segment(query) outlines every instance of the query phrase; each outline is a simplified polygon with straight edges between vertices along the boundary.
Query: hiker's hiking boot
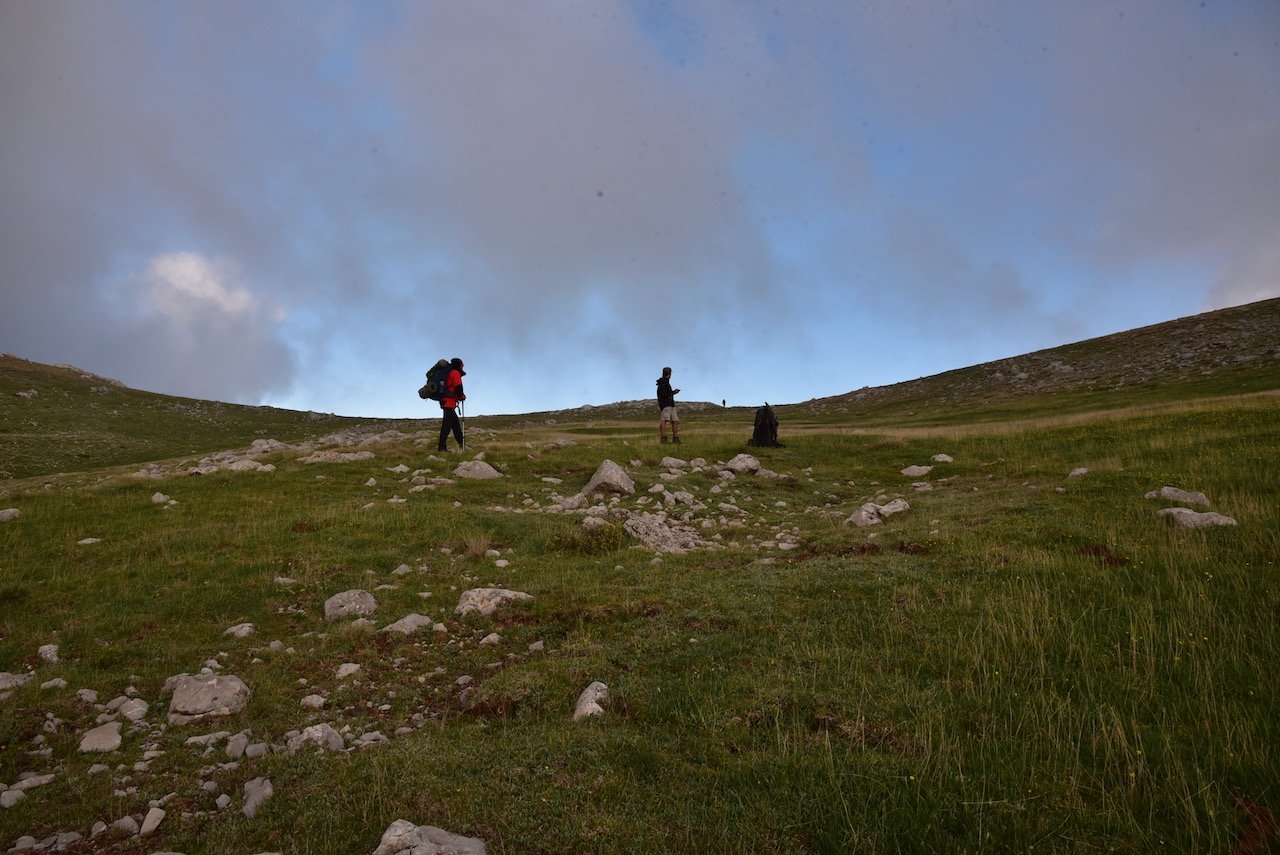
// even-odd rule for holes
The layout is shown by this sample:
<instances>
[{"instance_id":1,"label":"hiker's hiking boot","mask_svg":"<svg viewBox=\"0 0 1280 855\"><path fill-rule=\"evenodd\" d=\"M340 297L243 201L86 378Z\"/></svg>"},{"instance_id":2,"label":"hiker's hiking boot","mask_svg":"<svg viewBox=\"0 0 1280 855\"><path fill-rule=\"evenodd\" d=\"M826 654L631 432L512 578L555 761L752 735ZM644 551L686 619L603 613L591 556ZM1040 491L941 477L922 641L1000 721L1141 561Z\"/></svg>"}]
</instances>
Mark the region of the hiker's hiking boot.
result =
<instances>
[{"instance_id":1,"label":"hiker's hiking boot","mask_svg":"<svg viewBox=\"0 0 1280 855\"><path fill-rule=\"evenodd\" d=\"M678 437L673 437L672 442L675 444L682 444L680 438Z\"/></svg>"},{"instance_id":2,"label":"hiker's hiking boot","mask_svg":"<svg viewBox=\"0 0 1280 855\"><path fill-rule=\"evenodd\" d=\"M660 439L660 444L667 444L668 440L666 436L662 436Z\"/></svg>"}]
</instances>

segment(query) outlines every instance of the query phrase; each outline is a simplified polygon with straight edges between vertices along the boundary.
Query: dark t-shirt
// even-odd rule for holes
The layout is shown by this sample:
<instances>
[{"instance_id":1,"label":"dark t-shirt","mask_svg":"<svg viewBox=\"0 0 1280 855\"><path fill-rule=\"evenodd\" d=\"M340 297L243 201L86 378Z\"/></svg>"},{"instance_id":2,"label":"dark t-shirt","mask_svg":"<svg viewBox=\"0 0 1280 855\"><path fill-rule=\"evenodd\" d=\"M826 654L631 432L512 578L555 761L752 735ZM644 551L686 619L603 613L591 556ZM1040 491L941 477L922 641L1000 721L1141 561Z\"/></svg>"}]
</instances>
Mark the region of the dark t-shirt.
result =
<instances>
[{"instance_id":1,"label":"dark t-shirt","mask_svg":"<svg viewBox=\"0 0 1280 855\"><path fill-rule=\"evenodd\" d=\"M664 377L657 380L657 397L658 405L660 409L675 405L674 395L669 378Z\"/></svg>"}]
</instances>

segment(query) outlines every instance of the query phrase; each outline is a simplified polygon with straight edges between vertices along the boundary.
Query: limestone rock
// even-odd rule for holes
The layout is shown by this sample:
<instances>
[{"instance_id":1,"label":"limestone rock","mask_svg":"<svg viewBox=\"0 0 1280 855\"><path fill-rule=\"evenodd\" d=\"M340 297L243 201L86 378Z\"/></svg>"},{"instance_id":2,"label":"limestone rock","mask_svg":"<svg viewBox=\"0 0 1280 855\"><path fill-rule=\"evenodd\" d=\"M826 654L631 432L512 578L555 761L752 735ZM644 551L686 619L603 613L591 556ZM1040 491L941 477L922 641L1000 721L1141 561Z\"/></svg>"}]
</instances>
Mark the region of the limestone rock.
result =
<instances>
[{"instance_id":1,"label":"limestone rock","mask_svg":"<svg viewBox=\"0 0 1280 855\"><path fill-rule=\"evenodd\" d=\"M0 691L8 690L16 688L31 680L33 675L26 673L20 673L0 672Z\"/></svg>"},{"instance_id":2,"label":"limestone rock","mask_svg":"<svg viewBox=\"0 0 1280 855\"><path fill-rule=\"evenodd\" d=\"M38 648L37 654L43 661L54 664L59 663L59 645L54 643L42 645Z\"/></svg>"},{"instance_id":3,"label":"limestone rock","mask_svg":"<svg viewBox=\"0 0 1280 855\"><path fill-rule=\"evenodd\" d=\"M272 796L274 791L270 779L259 777L246 782L243 787L245 795L242 810L246 818L253 818L261 804L268 798Z\"/></svg>"},{"instance_id":4,"label":"limestone rock","mask_svg":"<svg viewBox=\"0 0 1280 855\"><path fill-rule=\"evenodd\" d=\"M343 663L338 668L336 672L336 679L343 680L357 673L361 670L361 665L357 663Z\"/></svg>"},{"instance_id":5,"label":"limestone rock","mask_svg":"<svg viewBox=\"0 0 1280 855\"><path fill-rule=\"evenodd\" d=\"M249 687L238 676L228 675L201 674L197 675L179 675L166 683L166 688L172 683L173 693L168 718L169 724L183 724L201 721L209 718L231 715L240 711L245 707L252 693Z\"/></svg>"},{"instance_id":6,"label":"limestone rock","mask_svg":"<svg viewBox=\"0 0 1280 855\"><path fill-rule=\"evenodd\" d=\"M932 470L933 466L911 465L901 470L902 476L917 478L926 475Z\"/></svg>"},{"instance_id":7,"label":"limestone rock","mask_svg":"<svg viewBox=\"0 0 1280 855\"><path fill-rule=\"evenodd\" d=\"M750 454L740 453L730 460L725 465L725 469L740 475L745 474L755 473L759 471L761 467L759 460Z\"/></svg>"},{"instance_id":8,"label":"limestone rock","mask_svg":"<svg viewBox=\"0 0 1280 855\"><path fill-rule=\"evenodd\" d=\"M1177 526L1196 529L1220 526L1236 526L1238 522L1234 518L1213 512L1197 512L1187 508L1176 507L1162 509L1157 513Z\"/></svg>"},{"instance_id":9,"label":"limestone rock","mask_svg":"<svg viewBox=\"0 0 1280 855\"><path fill-rule=\"evenodd\" d=\"M1079 478L1088 474L1090 470L1086 467L1076 467L1068 473L1068 478Z\"/></svg>"},{"instance_id":10,"label":"limestone rock","mask_svg":"<svg viewBox=\"0 0 1280 855\"><path fill-rule=\"evenodd\" d=\"M434 826L417 826L406 820L396 820L387 828L372 855L486 855L487 849L483 840L454 834Z\"/></svg>"},{"instance_id":11,"label":"limestone rock","mask_svg":"<svg viewBox=\"0 0 1280 855\"><path fill-rule=\"evenodd\" d=\"M118 721L113 721L101 725L87 732L82 739L79 746L79 752L108 752L117 750L122 742L121 732L122 723Z\"/></svg>"},{"instance_id":12,"label":"limestone rock","mask_svg":"<svg viewBox=\"0 0 1280 855\"><path fill-rule=\"evenodd\" d=\"M0 522L11 521L19 518L20 514L20 510L17 508L8 508L0 510Z\"/></svg>"},{"instance_id":13,"label":"limestone rock","mask_svg":"<svg viewBox=\"0 0 1280 855\"><path fill-rule=\"evenodd\" d=\"M431 618L416 613L412 613L383 628L383 632L398 632L406 635L411 634L424 627L431 627L434 622Z\"/></svg>"},{"instance_id":14,"label":"limestone rock","mask_svg":"<svg viewBox=\"0 0 1280 855\"><path fill-rule=\"evenodd\" d=\"M932 456L931 461L935 463L950 463L954 462L953 458L949 455L944 453L940 453Z\"/></svg>"},{"instance_id":15,"label":"limestone rock","mask_svg":"<svg viewBox=\"0 0 1280 855\"><path fill-rule=\"evenodd\" d=\"M452 473L455 477L471 479L495 479L503 477L501 473L489 464L481 460L464 461L456 467Z\"/></svg>"},{"instance_id":16,"label":"limestone rock","mask_svg":"<svg viewBox=\"0 0 1280 855\"><path fill-rule=\"evenodd\" d=\"M130 721L135 722L142 720L146 715L149 709L149 705L144 701L139 698L131 698L119 706L118 712L123 716Z\"/></svg>"},{"instance_id":17,"label":"limestone rock","mask_svg":"<svg viewBox=\"0 0 1280 855\"><path fill-rule=\"evenodd\" d=\"M602 704L609 699L609 691L607 685L599 681L595 681L585 688L577 700L572 718L575 722L585 717L602 715L604 711Z\"/></svg>"},{"instance_id":18,"label":"limestone rock","mask_svg":"<svg viewBox=\"0 0 1280 855\"><path fill-rule=\"evenodd\" d=\"M224 630L224 635L228 635L237 638L244 638L253 633L255 629L254 624L250 623L241 623Z\"/></svg>"},{"instance_id":19,"label":"limestone rock","mask_svg":"<svg viewBox=\"0 0 1280 855\"><path fill-rule=\"evenodd\" d=\"M366 617L372 614L377 608L377 603L371 593L357 589L353 589L332 596L324 603L324 612L326 620L333 620L351 616Z\"/></svg>"},{"instance_id":20,"label":"limestone rock","mask_svg":"<svg viewBox=\"0 0 1280 855\"><path fill-rule=\"evenodd\" d=\"M324 751L339 752L345 747L342 735L328 723L322 723L304 728L299 735L287 740L286 747L290 753L294 753L309 745L314 745Z\"/></svg>"},{"instance_id":21,"label":"limestone rock","mask_svg":"<svg viewBox=\"0 0 1280 855\"><path fill-rule=\"evenodd\" d=\"M327 451L317 451L307 457L300 459L303 464L328 463L338 463L365 460L374 458L374 453L369 451L349 452Z\"/></svg>"},{"instance_id":22,"label":"limestone rock","mask_svg":"<svg viewBox=\"0 0 1280 855\"><path fill-rule=\"evenodd\" d=\"M689 463L681 459L669 456L664 456L659 465L661 468L672 469L685 469L689 467Z\"/></svg>"},{"instance_id":23,"label":"limestone rock","mask_svg":"<svg viewBox=\"0 0 1280 855\"><path fill-rule=\"evenodd\" d=\"M1199 492L1186 491L1176 487L1165 485L1158 491L1153 491L1146 494L1145 498L1159 498L1207 507L1211 504L1205 493Z\"/></svg>"},{"instance_id":24,"label":"limestone rock","mask_svg":"<svg viewBox=\"0 0 1280 855\"><path fill-rule=\"evenodd\" d=\"M528 593L499 588L478 588L468 590L462 593L455 611L458 615L465 615L474 611L486 616L490 615L498 608L508 602L518 602L533 601L533 596Z\"/></svg>"},{"instance_id":25,"label":"limestone rock","mask_svg":"<svg viewBox=\"0 0 1280 855\"><path fill-rule=\"evenodd\" d=\"M155 832L166 815L166 811L158 807L151 807L146 815L138 833L140 837L145 837Z\"/></svg>"},{"instance_id":26,"label":"limestone rock","mask_svg":"<svg viewBox=\"0 0 1280 855\"><path fill-rule=\"evenodd\" d=\"M859 527L867 527L881 524L889 516L909 510L909 505L904 499L896 499L884 505L880 505L870 502L866 503L857 511L844 521L844 525L853 525Z\"/></svg>"},{"instance_id":27,"label":"limestone rock","mask_svg":"<svg viewBox=\"0 0 1280 855\"><path fill-rule=\"evenodd\" d=\"M632 478L617 464L611 460L606 459L601 463L592 477L580 492L583 496L601 493L615 493L623 495L633 495L635 491L635 484Z\"/></svg>"},{"instance_id":28,"label":"limestone rock","mask_svg":"<svg viewBox=\"0 0 1280 855\"><path fill-rule=\"evenodd\" d=\"M674 522L663 514L650 514L639 513L631 515L622 525L626 532L640 541L647 547L658 553L679 554L710 545L692 530Z\"/></svg>"}]
</instances>

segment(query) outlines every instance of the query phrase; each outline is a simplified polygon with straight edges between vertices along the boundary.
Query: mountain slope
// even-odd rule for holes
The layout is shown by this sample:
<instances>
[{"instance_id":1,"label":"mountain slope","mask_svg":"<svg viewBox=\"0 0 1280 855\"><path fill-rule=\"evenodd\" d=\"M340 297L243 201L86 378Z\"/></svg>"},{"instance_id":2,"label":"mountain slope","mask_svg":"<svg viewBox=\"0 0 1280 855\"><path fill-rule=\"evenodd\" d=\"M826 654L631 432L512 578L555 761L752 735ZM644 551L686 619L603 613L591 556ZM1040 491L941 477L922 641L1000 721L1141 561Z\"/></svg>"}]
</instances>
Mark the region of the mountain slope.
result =
<instances>
[{"instance_id":1,"label":"mountain slope","mask_svg":"<svg viewBox=\"0 0 1280 855\"><path fill-rule=\"evenodd\" d=\"M114 381L68 366L49 366L6 354L0 355L0 480L140 462L244 446L261 436L287 441L342 427L371 421L323 414L210 402L134 390Z\"/></svg>"},{"instance_id":2,"label":"mountain slope","mask_svg":"<svg viewBox=\"0 0 1280 855\"><path fill-rule=\"evenodd\" d=\"M928 408L935 413L960 411L972 414L987 408L998 408L1001 413L1022 410L1060 410L1114 406L1204 395L1239 394L1280 389L1280 298L1175 320L886 386L869 388L807 402L800 409L815 413L931 419L920 410Z\"/></svg>"}]
</instances>

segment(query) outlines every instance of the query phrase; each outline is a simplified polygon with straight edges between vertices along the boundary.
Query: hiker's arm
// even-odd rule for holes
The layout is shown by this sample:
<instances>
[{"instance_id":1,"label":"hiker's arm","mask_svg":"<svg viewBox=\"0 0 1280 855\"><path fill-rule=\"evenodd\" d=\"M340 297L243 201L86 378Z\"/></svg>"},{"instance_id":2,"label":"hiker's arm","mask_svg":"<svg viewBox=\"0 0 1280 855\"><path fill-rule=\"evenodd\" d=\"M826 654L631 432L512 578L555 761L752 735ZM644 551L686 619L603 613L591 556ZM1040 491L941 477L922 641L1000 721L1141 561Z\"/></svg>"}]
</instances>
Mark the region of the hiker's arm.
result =
<instances>
[{"instance_id":1,"label":"hiker's arm","mask_svg":"<svg viewBox=\"0 0 1280 855\"><path fill-rule=\"evenodd\" d=\"M455 396L459 399L465 400L465 396L463 384L459 382L455 388Z\"/></svg>"}]
</instances>

